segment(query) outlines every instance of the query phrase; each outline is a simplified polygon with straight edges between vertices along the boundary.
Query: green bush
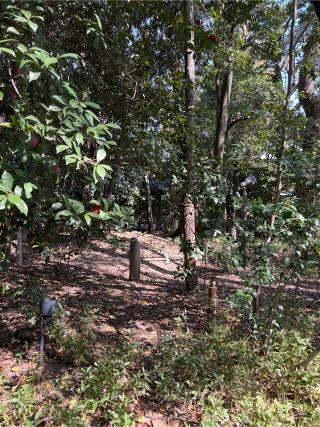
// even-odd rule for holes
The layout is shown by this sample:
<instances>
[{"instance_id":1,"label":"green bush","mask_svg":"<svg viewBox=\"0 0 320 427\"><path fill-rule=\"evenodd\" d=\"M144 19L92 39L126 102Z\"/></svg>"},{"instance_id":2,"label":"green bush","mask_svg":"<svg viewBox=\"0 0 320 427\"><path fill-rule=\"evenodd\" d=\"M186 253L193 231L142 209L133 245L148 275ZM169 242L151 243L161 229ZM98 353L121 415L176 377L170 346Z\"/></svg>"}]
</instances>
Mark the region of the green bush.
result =
<instances>
[{"instance_id":1,"label":"green bush","mask_svg":"<svg viewBox=\"0 0 320 427\"><path fill-rule=\"evenodd\" d=\"M312 326L309 319L309 336L305 332L306 325L299 321L302 331L290 324L274 335L273 344L266 353L260 342L245 330L241 324L229 326L222 317L205 332L192 333L186 326L187 317L185 313L175 318L177 327L175 336L164 336L157 345L147 349L129 345L118 346L116 350L109 346L97 344L92 328L92 315L88 309L82 319L82 332L70 344L59 323L52 332L51 337L69 362L76 363L72 370L53 379L43 379L33 371L21 382L14 384L3 379L0 385L3 397L0 412L0 424L5 426L18 425L28 426L41 425L84 426L96 425L131 426L135 424L134 404L141 398L153 405L167 405L188 413L190 407L199 414L199 424L204 427L219 426L269 426L298 425L302 426L319 425L320 413L320 365L318 357L306 369L298 367L311 351ZM232 319L231 311L227 318ZM317 317L313 321L316 326Z\"/></svg>"}]
</instances>

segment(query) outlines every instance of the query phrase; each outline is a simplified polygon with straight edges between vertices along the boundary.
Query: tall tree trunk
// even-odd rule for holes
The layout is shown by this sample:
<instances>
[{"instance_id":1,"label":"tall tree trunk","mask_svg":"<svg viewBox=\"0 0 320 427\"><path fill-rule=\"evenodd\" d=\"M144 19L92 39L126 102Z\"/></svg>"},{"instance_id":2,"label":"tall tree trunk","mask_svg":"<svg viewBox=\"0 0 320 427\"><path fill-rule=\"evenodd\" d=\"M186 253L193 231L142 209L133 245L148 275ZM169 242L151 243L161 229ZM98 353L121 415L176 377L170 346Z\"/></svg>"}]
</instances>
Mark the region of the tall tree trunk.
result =
<instances>
[{"instance_id":1,"label":"tall tree trunk","mask_svg":"<svg viewBox=\"0 0 320 427\"><path fill-rule=\"evenodd\" d=\"M213 167L215 172L220 173L222 172L222 164L224 157L225 146L227 138L231 94L232 90L233 76L233 67L234 69L233 61L231 60L222 81L222 85L220 85L219 78L217 75L216 80L217 104L216 125L216 130L215 137L212 149ZM228 207L231 207L232 203L232 196L228 193L222 210L223 216L224 230L228 231L229 216ZM231 34L232 36L236 28L232 28Z\"/></svg>"},{"instance_id":2,"label":"tall tree trunk","mask_svg":"<svg viewBox=\"0 0 320 427\"><path fill-rule=\"evenodd\" d=\"M319 0L311 0L311 3L314 5L315 11L319 21L320 21L320 4Z\"/></svg>"},{"instance_id":3,"label":"tall tree trunk","mask_svg":"<svg viewBox=\"0 0 320 427\"><path fill-rule=\"evenodd\" d=\"M145 177L145 188L146 192L147 212L147 218L148 228L148 232L151 233L153 232L153 222L152 205L152 201L150 189L150 172L146 172Z\"/></svg>"},{"instance_id":4,"label":"tall tree trunk","mask_svg":"<svg viewBox=\"0 0 320 427\"><path fill-rule=\"evenodd\" d=\"M217 119L216 132L213 153L214 161L215 159L214 167L217 172L221 171L221 164L223 160L224 156L224 152L227 132L228 121L229 117L229 107L231 95L233 78L233 63L230 63L229 68L224 77L223 80L221 91L218 98L217 115Z\"/></svg>"},{"instance_id":5,"label":"tall tree trunk","mask_svg":"<svg viewBox=\"0 0 320 427\"><path fill-rule=\"evenodd\" d=\"M313 152L313 148L320 135L320 95L315 82L317 75L317 63L319 59L319 52L320 44L315 36L314 31L312 31L309 36L308 40L303 50L303 57L300 70L298 83L299 97L300 102L304 110L307 120L302 148L304 153L307 157L308 165L308 174L312 174L312 181L316 183L320 174L319 165L319 155ZM308 179L305 173L304 176L299 177L296 188L298 197L309 202L315 202L318 191L315 184L313 189L308 193L306 184Z\"/></svg>"},{"instance_id":6,"label":"tall tree trunk","mask_svg":"<svg viewBox=\"0 0 320 427\"><path fill-rule=\"evenodd\" d=\"M156 212L156 228L157 230L161 230L162 228L161 211L161 206L162 198L161 194L158 194L156 198L157 211Z\"/></svg>"},{"instance_id":7,"label":"tall tree trunk","mask_svg":"<svg viewBox=\"0 0 320 427\"><path fill-rule=\"evenodd\" d=\"M191 254L192 249L195 245L196 241L195 218L195 207L192 200L193 178L192 170L193 168L192 143L193 133L194 111L196 97L195 90L195 71L194 48L194 5L193 0L185 0L184 4L186 17L188 35L186 43L185 58L185 97L186 125L181 143L181 156L184 163L185 171L185 176L184 191L182 199L183 225L183 231L184 243L183 247L184 257L184 267L186 273L185 285L188 290L193 289L197 283L196 270L196 263Z\"/></svg>"},{"instance_id":8,"label":"tall tree trunk","mask_svg":"<svg viewBox=\"0 0 320 427\"><path fill-rule=\"evenodd\" d=\"M293 79L295 71L294 52L295 31L295 27L297 12L297 0L292 0L292 13L290 35L289 53L288 74L288 81L285 101L284 110L284 120L286 120L286 116L289 109L289 105L293 87ZM282 188L283 174L284 172L283 161L286 149L287 139L287 127L286 123L283 123L282 128L280 149L279 152L275 189L273 197L273 203L275 204L279 202ZM276 216L274 212L270 217L269 226L272 231ZM271 242L271 231L267 238L267 243Z\"/></svg>"}]
</instances>

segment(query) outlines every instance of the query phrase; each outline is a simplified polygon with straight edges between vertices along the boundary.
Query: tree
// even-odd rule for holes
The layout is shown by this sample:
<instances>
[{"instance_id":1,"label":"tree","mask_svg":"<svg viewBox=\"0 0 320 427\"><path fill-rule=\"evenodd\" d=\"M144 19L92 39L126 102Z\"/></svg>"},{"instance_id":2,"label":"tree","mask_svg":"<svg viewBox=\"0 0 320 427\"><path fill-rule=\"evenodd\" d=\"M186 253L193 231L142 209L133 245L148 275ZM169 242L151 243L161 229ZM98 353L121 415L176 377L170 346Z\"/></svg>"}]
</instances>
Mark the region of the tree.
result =
<instances>
[{"instance_id":1,"label":"tree","mask_svg":"<svg viewBox=\"0 0 320 427\"><path fill-rule=\"evenodd\" d=\"M295 55L294 51L295 35L295 28L297 13L297 1L293 0L292 3L291 27L290 32L290 37L288 57L287 86L286 94L284 102L284 122L282 125L281 142L278 159L278 163L276 176L276 180L275 191L273 197L273 203L275 204L279 203L283 182L284 167L283 162L285 154L287 142L287 125L285 122L289 109L289 105L293 90L293 82L295 70L295 61L294 63ZM277 214L273 213L270 219L270 229L274 228L274 223L276 215ZM271 242L271 234L268 235L267 242Z\"/></svg>"},{"instance_id":2,"label":"tree","mask_svg":"<svg viewBox=\"0 0 320 427\"><path fill-rule=\"evenodd\" d=\"M100 107L85 95L78 92L68 78L68 69L77 67L80 59L78 55L54 49L45 37L44 18L44 9L36 4L27 9L16 7L9 4L5 9L1 23L4 37L1 42L0 51L2 55L1 66L3 76L1 96L2 121L1 126L1 174L0 195L2 260L6 257L8 245L12 236L21 224L31 230L36 239L47 241L50 237L50 229L56 232L59 224L64 223L74 230L87 228L95 218L106 220L111 217L102 208L99 214L92 212L90 205L100 203L91 197L96 194L99 182L107 177L111 170L110 166L104 163L108 149L112 145L110 129L119 127L111 123L103 123L97 115ZM92 153L88 148L90 145L95 147Z\"/></svg>"},{"instance_id":3,"label":"tree","mask_svg":"<svg viewBox=\"0 0 320 427\"><path fill-rule=\"evenodd\" d=\"M195 207L192 199L193 183L193 169L194 165L193 160L194 111L196 101L195 82L194 36L194 5L193 0L185 0L185 6L186 28L187 38L185 48L185 116L186 120L181 141L181 156L185 170L184 175L184 186L182 198L183 226L183 242L184 264L184 269L186 273L185 283L188 290L193 289L197 283L196 272L196 261L192 255L196 242L195 219Z\"/></svg>"}]
</instances>

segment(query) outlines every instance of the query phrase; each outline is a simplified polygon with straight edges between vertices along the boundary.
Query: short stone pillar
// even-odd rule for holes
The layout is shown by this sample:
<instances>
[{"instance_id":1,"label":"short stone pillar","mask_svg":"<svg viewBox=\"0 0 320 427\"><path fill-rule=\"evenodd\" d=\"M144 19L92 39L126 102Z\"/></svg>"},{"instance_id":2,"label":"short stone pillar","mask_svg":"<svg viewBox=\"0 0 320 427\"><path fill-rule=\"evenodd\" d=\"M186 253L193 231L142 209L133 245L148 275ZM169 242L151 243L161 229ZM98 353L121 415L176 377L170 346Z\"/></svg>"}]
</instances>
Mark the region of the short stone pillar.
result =
<instances>
[{"instance_id":1,"label":"short stone pillar","mask_svg":"<svg viewBox=\"0 0 320 427\"><path fill-rule=\"evenodd\" d=\"M208 289L208 294L209 306L213 311L214 314L216 314L217 310L218 300L217 293L217 289L216 282L213 280L212 279L210 285Z\"/></svg>"},{"instance_id":2,"label":"short stone pillar","mask_svg":"<svg viewBox=\"0 0 320 427\"><path fill-rule=\"evenodd\" d=\"M140 281L140 244L137 238L132 238L130 241L130 249L129 258L130 262L129 269L129 281L141 282Z\"/></svg>"}]
</instances>

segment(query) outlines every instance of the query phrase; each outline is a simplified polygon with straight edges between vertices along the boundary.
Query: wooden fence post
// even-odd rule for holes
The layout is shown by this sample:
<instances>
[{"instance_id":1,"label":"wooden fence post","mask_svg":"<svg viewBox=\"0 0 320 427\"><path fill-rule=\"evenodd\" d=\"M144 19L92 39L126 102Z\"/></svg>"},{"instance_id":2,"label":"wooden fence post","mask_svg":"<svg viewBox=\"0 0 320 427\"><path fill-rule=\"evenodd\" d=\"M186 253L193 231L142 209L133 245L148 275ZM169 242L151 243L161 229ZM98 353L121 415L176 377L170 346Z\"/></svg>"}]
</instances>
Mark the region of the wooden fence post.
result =
<instances>
[{"instance_id":1,"label":"wooden fence post","mask_svg":"<svg viewBox=\"0 0 320 427\"><path fill-rule=\"evenodd\" d=\"M137 238L132 238L130 241L130 252L129 257L130 261L129 270L129 281L141 282L140 281L140 244Z\"/></svg>"},{"instance_id":2,"label":"wooden fence post","mask_svg":"<svg viewBox=\"0 0 320 427\"><path fill-rule=\"evenodd\" d=\"M216 314L218 302L217 293L217 289L216 282L212 280L211 281L210 285L208 289L209 307L212 308L214 314Z\"/></svg>"}]
</instances>

